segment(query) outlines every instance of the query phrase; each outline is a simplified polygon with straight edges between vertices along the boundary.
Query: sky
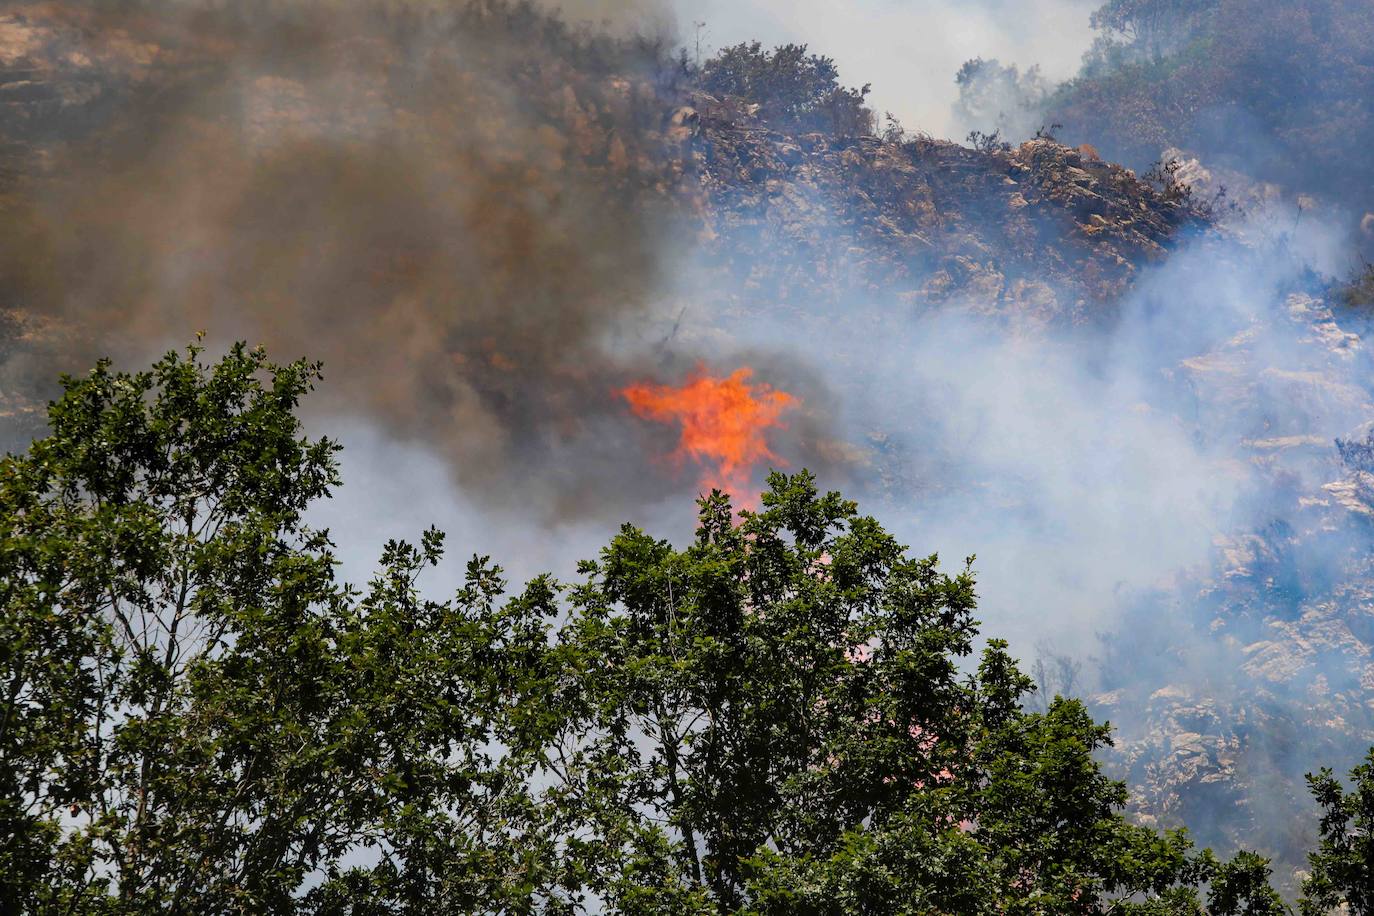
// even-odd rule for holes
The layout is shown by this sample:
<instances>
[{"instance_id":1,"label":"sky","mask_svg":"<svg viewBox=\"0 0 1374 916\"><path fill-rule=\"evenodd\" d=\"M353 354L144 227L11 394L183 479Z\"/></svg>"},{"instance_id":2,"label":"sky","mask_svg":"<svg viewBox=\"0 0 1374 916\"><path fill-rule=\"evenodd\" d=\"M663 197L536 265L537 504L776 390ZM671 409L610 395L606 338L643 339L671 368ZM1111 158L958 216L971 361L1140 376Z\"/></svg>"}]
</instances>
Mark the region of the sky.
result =
<instances>
[{"instance_id":1,"label":"sky","mask_svg":"<svg viewBox=\"0 0 1374 916\"><path fill-rule=\"evenodd\" d=\"M879 112L892 111L907 128L946 138L955 129L950 109L957 96L954 76L964 61L981 56L1025 68L1038 64L1047 78L1058 81L1073 75L1092 40L1088 19L1098 0L783 0L670 0L682 43L695 50L696 22L706 23L701 32L703 54L743 41L757 39L768 45L793 42L808 44L812 51L835 59L847 84L872 83L871 105Z\"/></svg>"}]
</instances>

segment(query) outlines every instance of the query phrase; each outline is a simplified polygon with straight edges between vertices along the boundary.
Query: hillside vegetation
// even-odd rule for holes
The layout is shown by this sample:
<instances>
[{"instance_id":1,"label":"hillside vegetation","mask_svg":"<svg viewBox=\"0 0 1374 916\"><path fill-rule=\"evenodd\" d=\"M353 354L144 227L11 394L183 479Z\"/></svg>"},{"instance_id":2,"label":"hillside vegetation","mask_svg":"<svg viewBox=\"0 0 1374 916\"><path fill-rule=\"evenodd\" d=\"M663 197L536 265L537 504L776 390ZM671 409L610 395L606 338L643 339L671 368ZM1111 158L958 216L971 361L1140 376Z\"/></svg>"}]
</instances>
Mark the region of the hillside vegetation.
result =
<instances>
[{"instance_id":1,"label":"hillside vegetation","mask_svg":"<svg viewBox=\"0 0 1374 916\"><path fill-rule=\"evenodd\" d=\"M1110 0L1092 16L1100 35L1079 76L1059 88L1045 103L1045 119L1062 124L1065 134L1093 144L1108 158L1143 169L1169 148L1184 149L1211 164L1231 168L1299 192L1319 193L1335 201L1361 208L1356 217L1374 207L1374 166L1368 153L1374 130L1374 18L1364 0L1298 0L1282 3L1253 0Z\"/></svg>"}]
</instances>

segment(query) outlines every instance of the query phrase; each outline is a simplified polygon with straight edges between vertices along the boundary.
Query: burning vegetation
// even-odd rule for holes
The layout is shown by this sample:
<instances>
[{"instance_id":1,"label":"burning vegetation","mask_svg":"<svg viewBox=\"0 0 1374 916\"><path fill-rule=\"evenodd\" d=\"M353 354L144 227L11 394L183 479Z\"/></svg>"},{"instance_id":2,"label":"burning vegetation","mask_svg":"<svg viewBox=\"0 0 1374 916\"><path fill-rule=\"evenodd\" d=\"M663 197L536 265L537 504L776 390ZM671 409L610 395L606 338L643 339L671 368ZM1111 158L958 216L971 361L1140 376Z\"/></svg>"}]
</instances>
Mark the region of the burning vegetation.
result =
<instances>
[{"instance_id":1,"label":"burning vegetation","mask_svg":"<svg viewBox=\"0 0 1374 916\"><path fill-rule=\"evenodd\" d=\"M730 495L739 506L751 502L758 467L766 462L786 466L768 447L767 431L780 427L783 413L799 405L796 397L763 384L749 382L754 370L742 367L726 377L715 377L699 367L695 375L678 387L639 382L619 391L637 416L654 422L680 426L680 443L673 457L680 462L688 458L704 468L698 484L704 494L718 489Z\"/></svg>"}]
</instances>

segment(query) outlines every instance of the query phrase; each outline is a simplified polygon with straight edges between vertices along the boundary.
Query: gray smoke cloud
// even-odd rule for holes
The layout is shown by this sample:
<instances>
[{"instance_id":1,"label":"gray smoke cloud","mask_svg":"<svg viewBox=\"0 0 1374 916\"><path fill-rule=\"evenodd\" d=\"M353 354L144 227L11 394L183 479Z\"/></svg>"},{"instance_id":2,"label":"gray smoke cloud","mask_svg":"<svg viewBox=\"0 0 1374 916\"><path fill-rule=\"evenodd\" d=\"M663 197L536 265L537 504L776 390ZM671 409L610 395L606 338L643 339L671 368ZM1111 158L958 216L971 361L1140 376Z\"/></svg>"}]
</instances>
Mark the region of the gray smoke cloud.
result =
<instances>
[{"instance_id":1,"label":"gray smoke cloud","mask_svg":"<svg viewBox=\"0 0 1374 916\"><path fill-rule=\"evenodd\" d=\"M731 327L739 339L780 346L797 358L824 367L837 425L867 470L850 483L822 473L821 485L842 485L918 554L939 551L948 563L975 553L984 633L1008 639L1025 664L1067 662L1046 686L1086 695L1126 742L1115 772L1139 790L1139 814L1160 824L1186 826L1222 851L1247 846L1277 857L1287 885L1309 846L1312 815L1300 775L1322 766L1349 767L1374 740L1374 723L1362 709L1374 668L1368 663L1371 492L1368 478L1351 479L1335 448L1336 438L1361 440L1374 416L1374 375L1362 322L1331 310L1321 296L1324 280L1343 272L1350 245L1339 215L1270 203L1184 242L1165 260L1143 270L1129 293L1094 325L1069 327L1020 314L990 314L984 301L913 313L898 291L798 304L796 324L740 317ZM1180 766L1160 767L1180 750L1180 734L1203 750ZM1168 783L1206 777L1205 785Z\"/></svg>"},{"instance_id":2,"label":"gray smoke cloud","mask_svg":"<svg viewBox=\"0 0 1374 916\"><path fill-rule=\"evenodd\" d=\"M611 27L609 34L561 24L517 3L344 2L65 4L13 8L0 23L7 65L26 74L30 104L10 107L6 135L28 138L4 191L0 248L0 298L27 322L25 351L5 361L8 382L82 368L103 352L133 363L204 330L213 347L236 337L263 344L280 360L302 355L324 360L329 381L316 403L340 414L364 414L394 438L436 448L475 499L551 518L614 517L689 479L658 473L645 457L672 450L672 431L633 420L616 389L641 376L677 381L702 355L662 346L673 312L659 297L665 254L684 242L675 196L678 175L662 131L676 101L663 40L640 29L661 26L664 11L650 4L575 3L567 15ZM732 370L728 351L710 353Z\"/></svg>"},{"instance_id":3,"label":"gray smoke cloud","mask_svg":"<svg viewBox=\"0 0 1374 916\"><path fill-rule=\"evenodd\" d=\"M1289 294L1341 261L1344 239L1320 220L1310 219L1290 234L1291 214L1256 216L1228 238L1201 237L1145 272L1106 328L1063 328L987 315L977 302L919 315L883 297L844 303L824 335L807 330L789 335L774 322L739 323L741 337L776 346L827 369L839 424L888 474L889 482L862 481L878 510L918 552L938 549L952 558L978 553L985 616L992 632L1015 637L1025 656L1046 636L1080 656L1094 653L1098 634L1111 629L1134 594L1171 585L1212 565L1219 541L1297 508L1279 502L1280 484L1315 490L1329 479L1334 441L1374 416L1364 374L1369 363L1353 338L1323 338L1319 319L1289 301ZM816 303L815 313L835 315L830 304Z\"/></svg>"},{"instance_id":4,"label":"gray smoke cloud","mask_svg":"<svg viewBox=\"0 0 1374 916\"><path fill-rule=\"evenodd\" d=\"M694 43L694 22L705 22L703 36L708 50L756 38L767 45L791 42L809 44L813 51L833 57L850 81L873 84L870 102L877 112L891 111L910 129L961 140L969 127L953 110L959 94L954 77L964 62L981 56L1026 70L1038 64L1045 79L1055 82L1071 77L1093 40L1088 18L1099 0L866 0L843 3L812 0L674 0L679 31L690 50ZM977 124L978 129L990 130L995 124Z\"/></svg>"}]
</instances>

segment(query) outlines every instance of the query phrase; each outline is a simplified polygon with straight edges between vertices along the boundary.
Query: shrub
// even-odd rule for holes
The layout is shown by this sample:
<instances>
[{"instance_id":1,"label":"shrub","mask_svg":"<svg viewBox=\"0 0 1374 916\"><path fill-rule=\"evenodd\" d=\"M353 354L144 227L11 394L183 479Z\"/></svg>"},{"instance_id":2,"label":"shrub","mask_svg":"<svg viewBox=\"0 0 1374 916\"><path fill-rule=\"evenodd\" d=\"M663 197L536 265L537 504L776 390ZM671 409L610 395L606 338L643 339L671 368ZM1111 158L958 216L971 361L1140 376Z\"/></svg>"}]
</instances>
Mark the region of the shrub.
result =
<instances>
[{"instance_id":1,"label":"shrub","mask_svg":"<svg viewBox=\"0 0 1374 916\"><path fill-rule=\"evenodd\" d=\"M726 48L703 65L701 76L703 89L711 94L737 96L759 105L761 119L780 130L802 132L817 131L846 136L873 133L875 124L874 113L863 104L871 86L855 89L841 86L834 59L808 53L807 45L787 44L765 52L760 42L755 41Z\"/></svg>"}]
</instances>

